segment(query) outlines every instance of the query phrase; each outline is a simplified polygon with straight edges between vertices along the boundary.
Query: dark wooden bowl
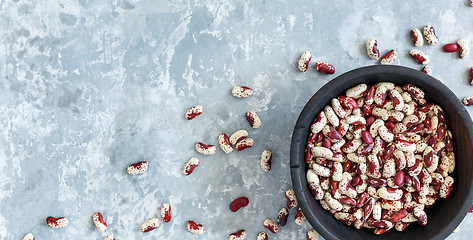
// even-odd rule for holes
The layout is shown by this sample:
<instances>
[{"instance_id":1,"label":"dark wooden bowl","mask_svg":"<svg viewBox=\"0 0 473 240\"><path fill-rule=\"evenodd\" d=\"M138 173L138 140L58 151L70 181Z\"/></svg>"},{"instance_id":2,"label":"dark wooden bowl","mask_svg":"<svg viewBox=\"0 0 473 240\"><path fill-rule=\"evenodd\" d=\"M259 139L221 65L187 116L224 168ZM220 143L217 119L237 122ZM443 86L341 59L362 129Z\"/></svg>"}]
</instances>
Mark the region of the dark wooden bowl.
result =
<instances>
[{"instance_id":1,"label":"dark wooden bowl","mask_svg":"<svg viewBox=\"0 0 473 240\"><path fill-rule=\"evenodd\" d=\"M370 66L353 70L337 77L325 85L311 98L302 111L296 123L292 138L290 156L291 175L295 192L300 206L310 224L326 239L431 239L444 239L451 234L464 218L472 204L473 194L472 186L473 180L473 166L472 142L473 130L470 116L456 95L440 82L428 75L413 69L397 66ZM304 151L311 124L316 116L333 98L345 93L347 89L361 83L372 84L383 81L392 82L399 86L408 83L414 84L425 91L427 101L440 105L443 109L447 117L447 127L452 131L456 164L455 171L451 175L455 181L451 197L447 199L438 199L434 205L426 210L428 217L428 223L427 227L421 227L414 223L401 233L393 229L379 236L374 234L373 230L367 229L358 230L335 219L332 214L322 208L317 200L313 196L309 190L306 178L307 165L304 159Z\"/></svg>"}]
</instances>

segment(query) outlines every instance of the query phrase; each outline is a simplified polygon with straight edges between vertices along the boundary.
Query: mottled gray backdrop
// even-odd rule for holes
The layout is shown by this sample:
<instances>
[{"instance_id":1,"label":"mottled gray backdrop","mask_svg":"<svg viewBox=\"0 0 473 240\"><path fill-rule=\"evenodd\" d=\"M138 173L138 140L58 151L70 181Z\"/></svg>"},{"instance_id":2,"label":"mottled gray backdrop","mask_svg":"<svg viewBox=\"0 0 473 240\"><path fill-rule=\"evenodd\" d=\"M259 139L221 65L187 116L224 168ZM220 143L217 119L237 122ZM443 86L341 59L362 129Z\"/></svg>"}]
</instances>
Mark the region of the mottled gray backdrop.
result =
<instances>
[{"instance_id":1,"label":"mottled gray backdrop","mask_svg":"<svg viewBox=\"0 0 473 240\"><path fill-rule=\"evenodd\" d=\"M339 74L363 66L379 64L367 57L364 47L367 38L376 38L382 54L394 48L400 53L395 64L421 69L407 53L413 46L409 36L410 28L432 24L436 29L441 44L419 48L430 55L433 75L439 77L460 97L473 95L473 87L468 85L468 68L473 65L472 56L465 60L441 51L441 45L463 38L473 41L473 8L469 7L466 0L339 1L279 1L258 0L254 1L206 0L183 1L91 0L41 0L37 1L1 0L0 5L0 170L0 239L20 239L30 231L39 239L101 239L108 233L120 239L226 239L229 233L242 229L247 229L249 239L255 239L265 218L275 219L278 211L285 204L284 191L291 187L289 167L289 147L293 127L300 111L307 101L320 87ZM214 156L201 156L193 149L197 141L217 145L217 136L223 132L230 134L242 128L247 129L256 142L253 148L227 155L220 150ZM302 52L311 51L314 60L328 61L336 67L336 73L331 76L318 74L312 66L305 74L296 70L295 63ZM157 208L166 201L172 205L173 220L146 234L139 232L140 224L156 216ZM271 239L305 239L305 233L312 227L306 222L300 227L293 222L294 209L287 224L277 235L269 233ZM143 159L149 162L149 171L139 176L126 175L126 166ZM66 216L71 224L63 229L51 229L44 224L46 216ZM469 239L473 233L473 217L468 216L458 232L448 239ZM259 166L260 153L265 149L273 151L273 169L265 174ZM254 89L254 94L246 99L235 99L230 93L234 85L246 85ZM232 199L246 195L250 200L249 206L234 214L227 207ZM249 110L258 112L263 123L261 129L251 129L243 116ZM190 219L205 225L204 236L194 236L185 230L185 222ZM100 211L109 225L105 233L97 232L92 221L92 213ZM184 163L193 156L200 158L201 164L189 177L181 173ZM187 109L199 103L205 112L190 122L182 116Z\"/></svg>"}]
</instances>

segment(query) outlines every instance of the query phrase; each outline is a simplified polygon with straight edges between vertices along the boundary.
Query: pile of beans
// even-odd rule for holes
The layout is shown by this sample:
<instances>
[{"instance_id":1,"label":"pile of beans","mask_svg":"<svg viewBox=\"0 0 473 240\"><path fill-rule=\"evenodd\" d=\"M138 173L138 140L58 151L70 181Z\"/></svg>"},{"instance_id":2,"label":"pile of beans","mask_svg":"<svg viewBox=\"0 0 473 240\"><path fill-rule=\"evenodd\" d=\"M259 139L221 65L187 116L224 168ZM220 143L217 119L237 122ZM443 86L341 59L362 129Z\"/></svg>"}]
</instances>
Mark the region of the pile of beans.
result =
<instances>
[{"instance_id":1,"label":"pile of beans","mask_svg":"<svg viewBox=\"0 0 473 240\"><path fill-rule=\"evenodd\" d=\"M424 209L433 205L438 198L446 198L450 196L454 181L449 174L454 171L455 165L451 131L447 129L445 114L440 106L426 102L424 92L415 85L409 84L398 86L389 82L381 82L371 86L361 84L347 90L345 94L331 100L331 104L326 106L317 116L311 126L311 133L307 141L305 159L308 164L307 181L315 199L320 201L322 207L333 214L335 218L359 229L363 227L374 229L374 234L381 234L393 228L401 232L412 223L416 222L423 227L429 222Z\"/></svg>"}]
</instances>

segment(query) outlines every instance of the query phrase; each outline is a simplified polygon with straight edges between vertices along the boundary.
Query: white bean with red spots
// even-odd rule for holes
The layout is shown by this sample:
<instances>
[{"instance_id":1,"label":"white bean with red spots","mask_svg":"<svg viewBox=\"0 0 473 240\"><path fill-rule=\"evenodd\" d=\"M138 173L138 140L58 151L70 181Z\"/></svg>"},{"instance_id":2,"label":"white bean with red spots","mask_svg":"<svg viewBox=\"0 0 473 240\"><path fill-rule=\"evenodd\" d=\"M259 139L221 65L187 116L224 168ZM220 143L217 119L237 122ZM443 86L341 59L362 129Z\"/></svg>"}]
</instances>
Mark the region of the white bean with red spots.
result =
<instances>
[{"instance_id":1,"label":"white bean with red spots","mask_svg":"<svg viewBox=\"0 0 473 240\"><path fill-rule=\"evenodd\" d=\"M333 165L333 171L332 176L331 176L333 181L340 182L342 178L343 168L341 163L339 162L335 162Z\"/></svg>"},{"instance_id":2,"label":"white bean with red spots","mask_svg":"<svg viewBox=\"0 0 473 240\"><path fill-rule=\"evenodd\" d=\"M423 33L426 40L430 45L437 45L438 41L439 41L435 33L435 31L433 27L429 25L426 25L423 30Z\"/></svg>"},{"instance_id":3,"label":"white bean with red spots","mask_svg":"<svg viewBox=\"0 0 473 240\"><path fill-rule=\"evenodd\" d=\"M393 63L397 58L397 52L394 50L390 50L386 55L382 57L380 61L381 65L388 65Z\"/></svg>"},{"instance_id":4,"label":"white bean with red spots","mask_svg":"<svg viewBox=\"0 0 473 240\"><path fill-rule=\"evenodd\" d=\"M253 94L251 93L253 92L251 88L244 86L235 86L232 90L232 95L238 98L244 98L248 97Z\"/></svg>"},{"instance_id":5,"label":"white bean with red spots","mask_svg":"<svg viewBox=\"0 0 473 240\"><path fill-rule=\"evenodd\" d=\"M241 151L247 148L249 148L253 146L254 144L254 140L251 138L247 138L243 139L237 142L235 146L238 151Z\"/></svg>"},{"instance_id":6,"label":"white bean with red spots","mask_svg":"<svg viewBox=\"0 0 473 240\"><path fill-rule=\"evenodd\" d=\"M378 189L377 194L380 198L382 198L386 200L398 200L402 198L403 192L401 189L392 189L390 188L382 187Z\"/></svg>"},{"instance_id":7,"label":"white bean with red spots","mask_svg":"<svg viewBox=\"0 0 473 240\"><path fill-rule=\"evenodd\" d=\"M337 115L339 117L343 119L344 118L348 116L349 112L343 108L343 107L340 103L338 99L334 98L333 98L331 102L331 104L332 108Z\"/></svg>"},{"instance_id":8,"label":"white bean with red spots","mask_svg":"<svg viewBox=\"0 0 473 240\"><path fill-rule=\"evenodd\" d=\"M366 49L369 57L374 60L378 60L380 56L380 54L377 45L377 41L374 39L369 39L366 44Z\"/></svg>"},{"instance_id":9,"label":"white bean with red spots","mask_svg":"<svg viewBox=\"0 0 473 240\"><path fill-rule=\"evenodd\" d=\"M139 162L129 165L127 169L127 173L132 175L141 174L147 171L149 165L147 161L143 161Z\"/></svg>"},{"instance_id":10,"label":"white bean with red spots","mask_svg":"<svg viewBox=\"0 0 473 240\"><path fill-rule=\"evenodd\" d=\"M316 134L320 132L327 123L327 118L324 112L322 110L318 115L317 119L313 124L312 122L311 129L312 133Z\"/></svg>"},{"instance_id":11,"label":"white bean with red spots","mask_svg":"<svg viewBox=\"0 0 473 240\"><path fill-rule=\"evenodd\" d=\"M424 42L424 40L422 34L420 30L416 28L413 28L411 31L411 35L414 45L417 47L423 46Z\"/></svg>"},{"instance_id":12,"label":"white bean with red spots","mask_svg":"<svg viewBox=\"0 0 473 240\"><path fill-rule=\"evenodd\" d=\"M196 143L195 147L198 153L205 155L212 155L216 153L216 147L213 145L207 145L203 143L199 142L197 143Z\"/></svg>"},{"instance_id":13,"label":"white bean with red spots","mask_svg":"<svg viewBox=\"0 0 473 240\"><path fill-rule=\"evenodd\" d=\"M233 151L233 147L229 140L229 137L224 133L223 133L218 136L218 141L220 146L222 150L223 151L227 154L231 153Z\"/></svg>"},{"instance_id":14,"label":"white bean with red spots","mask_svg":"<svg viewBox=\"0 0 473 240\"><path fill-rule=\"evenodd\" d=\"M230 143L233 145L234 145L239 141L247 137L248 136L248 132L247 131L242 129L243 130L239 130L232 134L229 138Z\"/></svg>"},{"instance_id":15,"label":"white bean with red spots","mask_svg":"<svg viewBox=\"0 0 473 240\"><path fill-rule=\"evenodd\" d=\"M459 47L459 55L460 59L464 59L469 56L470 51L470 47L469 42L465 39L459 39L457 43Z\"/></svg>"},{"instance_id":16,"label":"white bean with red spots","mask_svg":"<svg viewBox=\"0 0 473 240\"><path fill-rule=\"evenodd\" d=\"M382 108L374 107L372 110L372 116L374 116L374 117L382 120L383 122L388 120L390 115L388 111L388 110Z\"/></svg>"},{"instance_id":17,"label":"white bean with red spots","mask_svg":"<svg viewBox=\"0 0 473 240\"><path fill-rule=\"evenodd\" d=\"M324 166L320 165L316 163L315 163L310 166L312 166L312 170L319 176L323 177L327 177L331 176L331 172L330 168L328 168Z\"/></svg>"},{"instance_id":18,"label":"white bean with red spots","mask_svg":"<svg viewBox=\"0 0 473 240\"><path fill-rule=\"evenodd\" d=\"M315 183L313 184L319 185L319 179L317 174L311 169L309 169L306 174L307 182L310 184Z\"/></svg>"},{"instance_id":19,"label":"white bean with red spots","mask_svg":"<svg viewBox=\"0 0 473 240\"><path fill-rule=\"evenodd\" d=\"M430 63L430 57L424 52L420 50L416 49L411 49L409 53L419 64L426 65Z\"/></svg>"},{"instance_id":20,"label":"white bean with red spots","mask_svg":"<svg viewBox=\"0 0 473 240\"><path fill-rule=\"evenodd\" d=\"M301 56L298 62L298 67L300 71L305 72L306 72L309 66L309 63L311 59L311 53L309 51L305 51Z\"/></svg>"},{"instance_id":21,"label":"white bean with red spots","mask_svg":"<svg viewBox=\"0 0 473 240\"><path fill-rule=\"evenodd\" d=\"M143 232L148 232L153 230L159 227L159 220L156 218L152 218L141 225L140 230Z\"/></svg>"},{"instance_id":22,"label":"white bean with red spots","mask_svg":"<svg viewBox=\"0 0 473 240\"><path fill-rule=\"evenodd\" d=\"M378 132L381 138L386 142L392 142L394 139L394 135L387 127L383 125L384 126L379 127Z\"/></svg>"},{"instance_id":23,"label":"white bean with red spots","mask_svg":"<svg viewBox=\"0 0 473 240\"><path fill-rule=\"evenodd\" d=\"M190 120L201 114L202 114L203 110L203 107L199 105L195 106L191 108L187 111L186 110L185 117L188 120Z\"/></svg>"},{"instance_id":24,"label":"white bean with red spots","mask_svg":"<svg viewBox=\"0 0 473 240\"><path fill-rule=\"evenodd\" d=\"M261 167L264 172L269 172L271 168L272 162L272 155L271 151L267 150L264 150L261 155L260 162Z\"/></svg>"},{"instance_id":25,"label":"white bean with red spots","mask_svg":"<svg viewBox=\"0 0 473 240\"><path fill-rule=\"evenodd\" d=\"M338 211L341 211L343 207L343 206L337 199L333 198L331 194L328 192L326 192L324 198L325 201L331 209Z\"/></svg>"},{"instance_id":26,"label":"white bean with red spots","mask_svg":"<svg viewBox=\"0 0 473 240\"><path fill-rule=\"evenodd\" d=\"M248 122L252 128L260 128L261 126L261 121L259 117L256 113L257 112L247 112L245 115L246 118Z\"/></svg>"},{"instance_id":27,"label":"white bean with red spots","mask_svg":"<svg viewBox=\"0 0 473 240\"><path fill-rule=\"evenodd\" d=\"M309 231L308 231L306 235L307 240L317 240L319 239L319 235L317 231L313 229Z\"/></svg>"},{"instance_id":28,"label":"white bean with red spots","mask_svg":"<svg viewBox=\"0 0 473 240\"><path fill-rule=\"evenodd\" d=\"M327 105L324 109L324 111L325 115L330 123L335 127L339 126L339 119L335 113L332 107L331 107Z\"/></svg>"},{"instance_id":29,"label":"white bean with red spots","mask_svg":"<svg viewBox=\"0 0 473 240\"><path fill-rule=\"evenodd\" d=\"M360 84L347 90L345 94L347 95L345 96L355 99L357 99L363 96L364 93L367 89L367 85L365 84Z\"/></svg>"}]
</instances>

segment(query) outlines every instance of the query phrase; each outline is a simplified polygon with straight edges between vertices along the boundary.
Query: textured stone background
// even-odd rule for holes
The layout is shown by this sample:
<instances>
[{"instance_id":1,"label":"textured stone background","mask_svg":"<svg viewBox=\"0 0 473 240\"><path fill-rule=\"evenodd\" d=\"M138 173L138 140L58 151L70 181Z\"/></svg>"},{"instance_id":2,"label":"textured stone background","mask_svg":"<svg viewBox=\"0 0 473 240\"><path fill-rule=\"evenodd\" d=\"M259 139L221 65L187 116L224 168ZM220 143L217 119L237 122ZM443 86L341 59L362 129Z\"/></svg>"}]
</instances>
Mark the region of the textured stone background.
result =
<instances>
[{"instance_id":1,"label":"textured stone background","mask_svg":"<svg viewBox=\"0 0 473 240\"><path fill-rule=\"evenodd\" d=\"M35 1L3 0L0 4L0 78L0 215L0 239L20 239L28 232L33 232L37 239L101 239L108 233L119 239L226 239L229 233L242 229L247 229L249 239L255 239L257 233L264 230L262 223L265 218L275 219L278 210L285 204L284 191L291 187L289 168L289 145L293 127L300 111L307 101L320 87L339 74L363 66L378 64L367 57L364 46L367 39L375 37L383 54L394 48L400 55L395 64L420 69L407 53L413 47L409 35L410 28L432 24L436 29L441 44L419 48L430 55L433 75L439 77L460 97L473 95L473 87L468 85L468 68L473 65L472 56L465 60L441 51L441 45L463 38L473 41L473 8L469 7L466 0L340 1L214 1L196 0L192 1L80 0ZM219 150L214 156L201 156L193 149L196 141L217 144L217 136L222 132L229 134L242 128L247 129L256 142L253 148L227 155ZM305 49L311 51L314 59L333 63L337 71L333 76L320 75L312 66L307 73L298 72L294 64ZM172 205L174 220L145 235L139 231L140 225L148 219L156 216L156 210L166 201ZM294 209L287 224L278 235L269 234L271 239L305 239L305 233L312 227L306 222L300 227L293 222ZM473 234L473 217L467 216L460 227L460 232L452 235L448 239L470 239ZM145 174L134 176L126 175L126 166L141 160L147 160L151 166ZM259 157L264 148L273 151L273 169L268 173L262 173L259 164ZM67 216L70 223L65 229L50 229L44 223L46 216ZM234 85L247 85L255 90L249 99L236 99L229 93ZM184 225L189 218L205 225L205 235L198 237L187 232ZM228 210L229 203L240 195L250 198L250 205L234 214ZM109 226L105 233L97 232L90 217L96 211L102 212ZM250 110L258 113L264 125L259 129L251 130L243 115ZM181 172L184 163L195 155L202 163L191 176L184 176ZM204 106L204 113L190 122L182 116L188 108L198 104Z\"/></svg>"}]
</instances>

